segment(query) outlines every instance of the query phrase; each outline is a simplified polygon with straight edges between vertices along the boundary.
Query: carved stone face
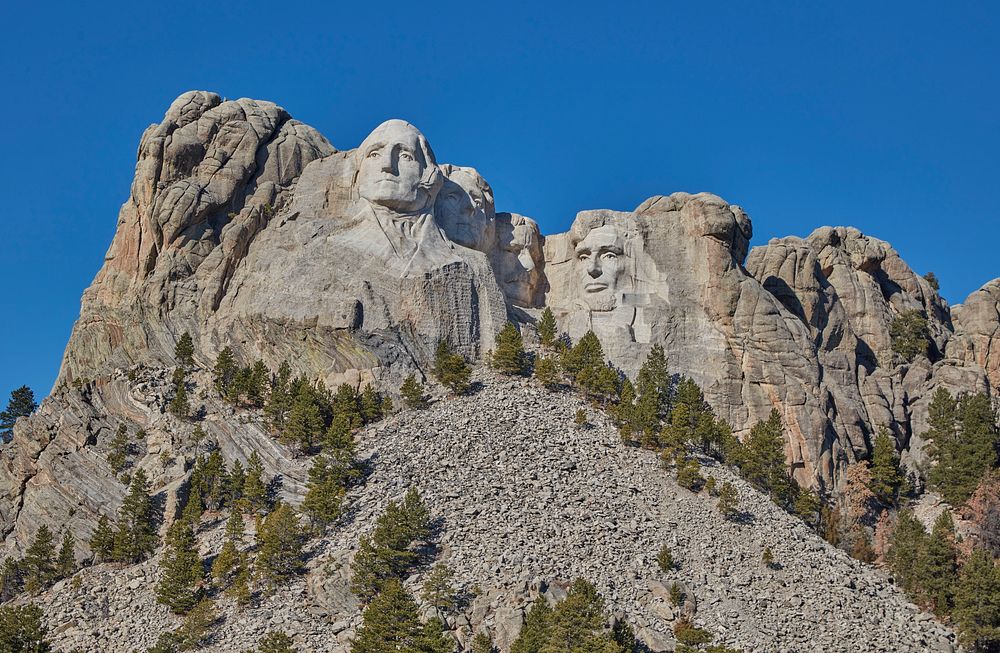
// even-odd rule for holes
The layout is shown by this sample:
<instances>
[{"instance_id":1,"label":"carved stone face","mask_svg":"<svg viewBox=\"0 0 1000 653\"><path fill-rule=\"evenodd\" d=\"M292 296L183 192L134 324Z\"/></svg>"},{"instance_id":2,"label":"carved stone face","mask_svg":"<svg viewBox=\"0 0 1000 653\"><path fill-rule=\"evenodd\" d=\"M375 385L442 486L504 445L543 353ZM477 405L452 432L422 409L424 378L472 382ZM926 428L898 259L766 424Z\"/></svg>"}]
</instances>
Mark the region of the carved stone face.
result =
<instances>
[{"instance_id":1,"label":"carved stone face","mask_svg":"<svg viewBox=\"0 0 1000 653\"><path fill-rule=\"evenodd\" d=\"M577 266L584 301L595 311L610 311L616 307L620 284L625 269L624 246L623 237L614 226L606 225L591 230L576 246Z\"/></svg>"},{"instance_id":2,"label":"carved stone face","mask_svg":"<svg viewBox=\"0 0 1000 653\"><path fill-rule=\"evenodd\" d=\"M435 216L438 223L451 240L463 246L485 252L489 250L495 236L495 228L494 223L495 213L492 190L483 178L474 169L445 166L443 168L447 177L438 195L435 207Z\"/></svg>"},{"instance_id":3,"label":"carved stone face","mask_svg":"<svg viewBox=\"0 0 1000 653\"><path fill-rule=\"evenodd\" d=\"M433 159L428 161L429 150L421 133L414 127L402 120L390 120L377 127L359 147L358 193L362 198L400 214L413 213L427 208L431 199L425 183L428 168L436 165Z\"/></svg>"},{"instance_id":4,"label":"carved stone face","mask_svg":"<svg viewBox=\"0 0 1000 653\"><path fill-rule=\"evenodd\" d=\"M495 272L505 295L512 304L523 306L532 306L541 278L540 266L543 259L541 244L540 230L535 222L529 218L507 214L499 214L496 219L497 247L493 257Z\"/></svg>"}]
</instances>

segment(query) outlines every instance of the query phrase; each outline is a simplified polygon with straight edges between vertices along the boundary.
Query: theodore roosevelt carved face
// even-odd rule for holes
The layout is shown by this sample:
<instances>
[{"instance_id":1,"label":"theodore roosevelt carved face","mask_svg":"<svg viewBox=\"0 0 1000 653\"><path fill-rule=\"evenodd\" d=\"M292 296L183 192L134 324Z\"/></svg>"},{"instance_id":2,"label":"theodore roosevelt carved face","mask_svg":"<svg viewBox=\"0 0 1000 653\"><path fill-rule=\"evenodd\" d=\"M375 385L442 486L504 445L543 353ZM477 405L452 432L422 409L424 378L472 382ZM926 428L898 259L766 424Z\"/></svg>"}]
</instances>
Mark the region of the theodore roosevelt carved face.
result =
<instances>
[{"instance_id":1,"label":"theodore roosevelt carved face","mask_svg":"<svg viewBox=\"0 0 1000 653\"><path fill-rule=\"evenodd\" d=\"M431 206L441 184L442 178L429 145L423 134L412 125L402 120L389 120L378 126L364 141L358 149L358 195L374 206L381 207L396 215L414 214L426 210Z\"/></svg>"}]
</instances>

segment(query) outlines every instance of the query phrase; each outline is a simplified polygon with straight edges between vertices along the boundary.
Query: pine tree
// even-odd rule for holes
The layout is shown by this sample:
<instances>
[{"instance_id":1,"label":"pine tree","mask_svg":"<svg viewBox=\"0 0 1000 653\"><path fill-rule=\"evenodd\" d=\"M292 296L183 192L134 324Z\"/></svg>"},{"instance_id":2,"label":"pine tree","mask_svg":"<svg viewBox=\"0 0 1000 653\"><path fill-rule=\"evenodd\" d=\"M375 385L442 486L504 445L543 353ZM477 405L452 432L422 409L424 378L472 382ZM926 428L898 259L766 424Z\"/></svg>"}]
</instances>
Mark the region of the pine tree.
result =
<instances>
[{"instance_id":1,"label":"pine tree","mask_svg":"<svg viewBox=\"0 0 1000 653\"><path fill-rule=\"evenodd\" d=\"M253 575L253 571L247 554L241 552L231 586L230 586L226 593L233 597L240 606L248 605L252 599L253 595L250 587L250 583Z\"/></svg>"},{"instance_id":2,"label":"pine tree","mask_svg":"<svg viewBox=\"0 0 1000 653\"><path fill-rule=\"evenodd\" d=\"M544 597L539 597L532 605L526 616L525 623L518 636L512 644L510 649L511 653L540 653L548 638L550 623L552 619L552 610Z\"/></svg>"},{"instance_id":3,"label":"pine tree","mask_svg":"<svg viewBox=\"0 0 1000 653\"><path fill-rule=\"evenodd\" d=\"M545 347L551 348L555 345L556 339L556 332L557 328L553 313L550 308L546 307L543 312L537 324L537 328L541 344Z\"/></svg>"},{"instance_id":4,"label":"pine tree","mask_svg":"<svg viewBox=\"0 0 1000 653\"><path fill-rule=\"evenodd\" d=\"M821 508L821 503L819 495L814 491L806 489L802 489L797 493L793 507L793 512L811 527L816 528L819 521L819 515Z\"/></svg>"},{"instance_id":5,"label":"pine tree","mask_svg":"<svg viewBox=\"0 0 1000 653\"><path fill-rule=\"evenodd\" d=\"M89 546L95 557L99 561L103 562L112 559L115 541L115 532L107 516L102 514L99 519L96 527L89 541Z\"/></svg>"},{"instance_id":6,"label":"pine tree","mask_svg":"<svg viewBox=\"0 0 1000 653\"><path fill-rule=\"evenodd\" d=\"M0 603L6 602L21 592L24 588L23 570L19 562L10 557L5 557L0 565Z\"/></svg>"},{"instance_id":7,"label":"pine tree","mask_svg":"<svg viewBox=\"0 0 1000 653\"><path fill-rule=\"evenodd\" d=\"M534 378L547 388L552 388L557 385L558 377L558 365L556 359L551 356L540 356L535 360L534 369Z\"/></svg>"},{"instance_id":8,"label":"pine tree","mask_svg":"<svg viewBox=\"0 0 1000 653\"><path fill-rule=\"evenodd\" d=\"M201 600L195 607L190 610L181 625L175 633L178 637L181 650L196 650L201 648L206 642L218 618L215 611L213 602L207 598Z\"/></svg>"},{"instance_id":9,"label":"pine tree","mask_svg":"<svg viewBox=\"0 0 1000 653\"><path fill-rule=\"evenodd\" d=\"M452 585L454 577L454 571L443 562L436 563L425 581L422 588L421 599L436 609L446 614L454 611L457 605L456 592Z\"/></svg>"},{"instance_id":10,"label":"pine tree","mask_svg":"<svg viewBox=\"0 0 1000 653\"><path fill-rule=\"evenodd\" d=\"M249 403L256 408L262 408L265 404L265 400L270 378L270 372L265 363L257 359L251 368L248 382L247 397Z\"/></svg>"},{"instance_id":11,"label":"pine tree","mask_svg":"<svg viewBox=\"0 0 1000 653\"><path fill-rule=\"evenodd\" d=\"M604 611L604 602L592 584L582 579L577 579L572 583L565 599L557 605L548 621L547 634L544 644L540 650L544 653L574 653L578 651L599 651L603 653L625 653L622 646L614 640L608 627L608 618Z\"/></svg>"},{"instance_id":12,"label":"pine tree","mask_svg":"<svg viewBox=\"0 0 1000 653\"><path fill-rule=\"evenodd\" d=\"M303 386L295 398L288 415L282 435L282 440L289 443L296 443L307 453L312 451L314 446L322 436L325 429L325 424L318 404L308 386Z\"/></svg>"},{"instance_id":13,"label":"pine tree","mask_svg":"<svg viewBox=\"0 0 1000 653\"><path fill-rule=\"evenodd\" d=\"M372 423L383 418L383 402L381 396L370 384L366 384L362 392L360 400L361 408L361 415L365 424Z\"/></svg>"},{"instance_id":14,"label":"pine tree","mask_svg":"<svg viewBox=\"0 0 1000 653\"><path fill-rule=\"evenodd\" d=\"M730 519L736 516L739 511L739 499L738 494L734 485L727 481L722 486L719 492L719 500L717 506L719 511L725 518Z\"/></svg>"},{"instance_id":15,"label":"pine tree","mask_svg":"<svg viewBox=\"0 0 1000 653\"><path fill-rule=\"evenodd\" d=\"M331 408L333 415L345 417L351 429L359 428L365 421L363 415L361 403L362 398L358 393L354 386L347 384L341 384L337 389L333 397Z\"/></svg>"},{"instance_id":16,"label":"pine tree","mask_svg":"<svg viewBox=\"0 0 1000 653\"><path fill-rule=\"evenodd\" d=\"M636 391L640 399L645 399L648 405L646 418L651 424L643 424L643 428L658 428L658 423L667 418L671 410L674 391L673 379L667 367L665 352L661 345L654 345L648 354L636 378Z\"/></svg>"},{"instance_id":17,"label":"pine tree","mask_svg":"<svg viewBox=\"0 0 1000 653\"><path fill-rule=\"evenodd\" d=\"M270 393L265 409L267 415L273 428L279 431L283 429L285 418L291 407L292 399L289 389L292 376L292 371L288 362L284 361L279 367L277 374L272 377Z\"/></svg>"},{"instance_id":18,"label":"pine tree","mask_svg":"<svg viewBox=\"0 0 1000 653\"><path fill-rule=\"evenodd\" d=\"M441 340L437 345L433 370L434 377L455 395L462 395L469 391L470 385L471 368L462 355L454 352L447 340Z\"/></svg>"},{"instance_id":19,"label":"pine tree","mask_svg":"<svg viewBox=\"0 0 1000 653\"><path fill-rule=\"evenodd\" d=\"M588 331L573 347L565 351L561 358L561 367L572 383L576 384L578 378L581 373L593 375L595 370L605 366L605 357L601 343L593 331Z\"/></svg>"},{"instance_id":20,"label":"pine tree","mask_svg":"<svg viewBox=\"0 0 1000 653\"><path fill-rule=\"evenodd\" d=\"M489 635L484 631L480 631L474 636L472 644L472 653L499 653L499 652Z\"/></svg>"},{"instance_id":21,"label":"pine tree","mask_svg":"<svg viewBox=\"0 0 1000 653\"><path fill-rule=\"evenodd\" d=\"M1000 643L1000 571L991 554L986 549L975 549L963 566L954 597L954 608L952 615L958 630L961 643L973 651L995 651Z\"/></svg>"},{"instance_id":22,"label":"pine tree","mask_svg":"<svg viewBox=\"0 0 1000 653\"><path fill-rule=\"evenodd\" d=\"M149 490L149 484L145 473L140 467L132 476L128 492L120 509L117 521L118 527L115 537L113 557L118 562L136 563L144 560L154 552L158 539L154 523L154 512Z\"/></svg>"},{"instance_id":23,"label":"pine tree","mask_svg":"<svg viewBox=\"0 0 1000 653\"><path fill-rule=\"evenodd\" d=\"M918 567L923 577L921 590L938 615L946 615L950 612L955 586L957 563L957 553L955 547L955 533L954 524L949 511L944 510L936 521L927 542L925 553Z\"/></svg>"},{"instance_id":24,"label":"pine tree","mask_svg":"<svg viewBox=\"0 0 1000 653\"><path fill-rule=\"evenodd\" d=\"M955 506L961 505L969 498L985 472L995 466L997 461L997 449L1000 444L1000 433L990 399L986 394L964 395L956 402L944 388L939 388L933 397L929 409L929 424L931 428L925 435L932 443L930 453L934 464L928 475L929 485L944 496L947 501Z\"/></svg>"},{"instance_id":25,"label":"pine tree","mask_svg":"<svg viewBox=\"0 0 1000 653\"><path fill-rule=\"evenodd\" d=\"M411 374L404 381L400 389L404 402L408 408L417 410L426 408L428 403L423 384L417 381L415 375Z\"/></svg>"},{"instance_id":26,"label":"pine tree","mask_svg":"<svg viewBox=\"0 0 1000 653\"><path fill-rule=\"evenodd\" d=\"M297 649L293 645L293 641L286 633L279 631L270 631L261 640L256 650L250 650L246 653L297 653Z\"/></svg>"},{"instance_id":27,"label":"pine tree","mask_svg":"<svg viewBox=\"0 0 1000 653\"><path fill-rule=\"evenodd\" d=\"M225 499L226 506L235 507L243 496L244 486L246 482L246 473L240 460L234 460L231 470L226 474Z\"/></svg>"},{"instance_id":28,"label":"pine tree","mask_svg":"<svg viewBox=\"0 0 1000 653\"><path fill-rule=\"evenodd\" d=\"M269 509L268 491L263 479L263 464L256 451L253 451L248 460L247 472L243 487L242 500L245 512L262 513Z\"/></svg>"},{"instance_id":29,"label":"pine tree","mask_svg":"<svg viewBox=\"0 0 1000 653\"><path fill-rule=\"evenodd\" d=\"M620 376L612 367L606 364L598 366L584 368L576 376L576 384L591 397L600 401L603 406L618 399L620 390Z\"/></svg>"},{"instance_id":30,"label":"pine tree","mask_svg":"<svg viewBox=\"0 0 1000 653\"><path fill-rule=\"evenodd\" d=\"M201 585L204 579L204 572L191 523L182 518L170 526L166 541L166 549L160 563L162 574L157 590L157 600L176 614L185 614L197 605L201 598Z\"/></svg>"},{"instance_id":31,"label":"pine tree","mask_svg":"<svg viewBox=\"0 0 1000 653\"><path fill-rule=\"evenodd\" d=\"M625 378L622 383L618 404L614 408L612 412L619 430L619 434L624 442L628 444L638 444L637 436L640 431L637 422L637 409L635 405L636 395L634 386L629 379Z\"/></svg>"},{"instance_id":32,"label":"pine tree","mask_svg":"<svg viewBox=\"0 0 1000 653\"><path fill-rule=\"evenodd\" d=\"M377 594L388 580L404 578L420 559L416 547L428 542L431 535L431 528L429 512L415 489L411 488L401 504L391 500L384 513L376 520L376 526L372 534L361 539L358 552L352 563L351 590L363 601L368 601Z\"/></svg>"},{"instance_id":33,"label":"pine tree","mask_svg":"<svg viewBox=\"0 0 1000 653\"><path fill-rule=\"evenodd\" d=\"M744 458L741 469L743 476L758 489L769 494L774 501L780 505L786 505L792 497L792 484L786 470L783 429L780 416L776 409L772 409L768 419L753 426L744 444Z\"/></svg>"},{"instance_id":34,"label":"pine tree","mask_svg":"<svg viewBox=\"0 0 1000 653\"><path fill-rule=\"evenodd\" d=\"M879 430L874 442L870 470L871 482L870 489L877 499L885 505L894 505L903 479L899 466L894 442L887 428L882 425Z\"/></svg>"},{"instance_id":35,"label":"pine tree","mask_svg":"<svg viewBox=\"0 0 1000 653\"><path fill-rule=\"evenodd\" d=\"M33 593L45 588L55 580L57 573L55 561L55 549L53 535L47 525L43 524L37 530L31 545L29 546L21 563L25 580L25 587L28 592Z\"/></svg>"},{"instance_id":36,"label":"pine tree","mask_svg":"<svg viewBox=\"0 0 1000 653\"><path fill-rule=\"evenodd\" d=\"M696 493L700 492L705 481L704 477L700 473L700 466L695 458L686 457L678 463L677 473L677 483L682 487Z\"/></svg>"},{"instance_id":37,"label":"pine tree","mask_svg":"<svg viewBox=\"0 0 1000 653\"><path fill-rule=\"evenodd\" d=\"M304 569L304 558L303 549L306 539L297 514L289 505L281 503L262 521L257 536L259 543L259 551L256 563L261 577L273 588L281 584Z\"/></svg>"},{"instance_id":38,"label":"pine tree","mask_svg":"<svg viewBox=\"0 0 1000 653\"><path fill-rule=\"evenodd\" d=\"M7 407L0 414L0 441L9 442L12 438L12 430L18 418L28 416L38 408L35 401L33 391L27 386L21 386L11 392Z\"/></svg>"},{"instance_id":39,"label":"pine tree","mask_svg":"<svg viewBox=\"0 0 1000 653\"><path fill-rule=\"evenodd\" d=\"M197 487L192 487L189 493L181 514L181 519L189 523L196 531L200 523L204 508L200 489Z\"/></svg>"},{"instance_id":40,"label":"pine tree","mask_svg":"<svg viewBox=\"0 0 1000 653\"><path fill-rule=\"evenodd\" d=\"M660 572L667 573L671 571L675 568L675 562L669 548L664 543L661 547L657 555L657 561Z\"/></svg>"},{"instance_id":41,"label":"pine tree","mask_svg":"<svg viewBox=\"0 0 1000 653\"><path fill-rule=\"evenodd\" d=\"M927 320L919 310L910 310L902 313L894 319L889 328L892 351L900 355L906 362L910 362L918 356L927 356L930 342L930 333Z\"/></svg>"},{"instance_id":42,"label":"pine tree","mask_svg":"<svg viewBox=\"0 0 1000 653\"><path fill-rule=\"evenodd\" d=\"M921 578L920 566L927 544L927 533L921 522L913 515L912 511L906 510L899 513L895 528L890 539L889 549L886 555L887 566L893 573L896 584L903 588L910 596L915 596L920 588Z\"/></svg>"},{"instance_id":43,"label":"pine tree","mask_svg":"<svg viewBox=\"0 0 1000 653\"><path fill-rule=\"evenodd\" d=\"M938 291L940 290L940 285L938 279L933 271L929 271L923 276L933 290Z\"/></svg>"},{"instance_id":44,"label":"pine tree","mask_svg":"<svg viewBox=\"0 0 1000 653\"><path fill-rule=\"evenodd\" d=\"M345 486L345 475L333 454L329 452L323 452L314 458L309 473L307 484L307 490L302 505L302 509L314 526L324 529L339 518L341 514L343 500L346 493Z\"/></svg>"},{"instance_id":45,"label":"pine tree","mask_svg":"<svg viewBox=\"0 0 1000 653\"><path fill-rule=\"evenodd\" d=\"M117 430L115 435L109 444L109 452L107 455L107 460L113 471L117 474L121 472L126 466L127 462L127 457L130 451L130 444L127 435L127 427L122 423Z\"/></svg>"},{"instance_id":46,"label":"pine tree","mask_svg":"<svg viewBox=\"0 0 1000 653\"><path fill-rule=\"evenodd\" d=\"M492 366L500 372L507 375L524 375L526 364L522 337L518 328L512 322L507 322L497 337L495 349L492 354Z\"/></svg>"},{"instance_id":47,"label":"pine tree","mask_svg":"<svg viewBox=\"0 0 1000 653\"><path fill-rule=\"evenodd\" d=\"M189 333L187 332L182 334L175 347L175 357L179 365L185 368L189 368L193 367L194 363L193 359L194 349L193 341Z\"/></svg>"},{"instance_id":48,"label":"pine tree","mask_svg":"<svg viewBox=\"0 0 1000 653\"><path fill-rule=\"evenodd\" d=\"M219 587L226 588L231 584L231 576L236 569L239 562L240 554L233 540L228 538L224 543L219 553L213 561L211 569L212 576Z\"/></svg>"},{"instance_id":49,"label":"pine tree","mask_svg":"<svg viewBox=\"0 0 1000 653\"><path fill-rule=\"evenodd\" d=\"M182 379L176 383L174 395L168 407L169 412L175 416L182 419L187 419L190 415L190 405L185 381Z\"/></svg>"},{"instance_id":50,"label":"pine tree","mask_svg":"<svg viewBox=\"0 0 1000 653\"><path fill-rule=\"evenodd\" d=\"M235 377L239 370L233 351L230 347L225 347L218 355L214 369L214 381L217 391L224 396L228 396L230 392L230 387Z\"/></svg>"},{"instance_id":51,"label":"pine tree","mask_svg":"<svg viewBox=\"0 0 1000 653\"><path fill-rule=\"evenodd\" d=\"M363 621L351 645L351 653L450 653L454 648L454 642L449 643L441 631L441 623L434 620L425 625L420 622L417 604L397 579L388 581L381 592L367 605L362 615Z\"/></svg>"},{"instance_id":52,"label":"pine tree","mask_svg":"<svg viewBox=\"0 0 1000 653\"><path fill-rule=\"evenodd\" d=\"M67 578L73 575L76 566L75 545L75 538L69 530L65 530L56 562L56 575L58 579Z\"/></svg>"},{"instance_id":53,"label":"pine tree","mask_svg":"<svg viewBox=\"0 0 1000 653\"><path fill-rule=\"evenodd\" d=\"M226 523L225 532L226 536L236 543L241 543L245 532L245 523L242 515L239 510L233 509Z\"/></svg>"},{"instance_id":54,"label":"pine tree","mask_svg":"<svg viewBox=\"0 0 1000 653\"><path fill-rule=\"evenodd\" d=\"M0 605L0 651L7 653L51 653L52 649L50 644L46 641L47 629L42 622L43 613L38 607L32 604L18 606L6 605Z\"/></svg>"}]
</instances>

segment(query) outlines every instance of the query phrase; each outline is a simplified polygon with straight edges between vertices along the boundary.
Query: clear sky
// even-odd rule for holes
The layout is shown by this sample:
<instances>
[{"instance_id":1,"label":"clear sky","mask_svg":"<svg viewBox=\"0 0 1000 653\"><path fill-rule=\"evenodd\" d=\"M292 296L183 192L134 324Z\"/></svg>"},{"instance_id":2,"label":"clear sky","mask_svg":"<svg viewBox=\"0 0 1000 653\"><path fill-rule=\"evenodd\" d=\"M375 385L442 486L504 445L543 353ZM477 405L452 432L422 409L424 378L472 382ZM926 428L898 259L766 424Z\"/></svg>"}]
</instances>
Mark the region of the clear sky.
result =
<instances>
[{"instance_id":1,"label":"clear sky","mask_svg":"<svg viewBox=\"0 0 1000 653\"><path fill-rule=\"evenodd\" d=\"M744 207L753 218L755 245L783 235L806 235L820 225L850 225L891 242L916 271L937 273L945 298L954 303L999 274L996 192L1000 178L1000 4L993 2L695 2L529 3L507 2L173 2L165 3L17 3L6 8L0 50L2 70L0 193L6 200L0 224L0 273L4 282L0 331L0 403L21 383L32 386L40 398L50 390L85 287L98 269L114 232L118 207L127 199L139 138L178 94L193 88L274 101L345 149L356 146L375 125L391 116L410 120L427 135L440 161L476 166L494 186L498 208L534 216L547 234L566 229L579 209L631 209L653 193L710 191Z\"/></svg>"}]
</instances>

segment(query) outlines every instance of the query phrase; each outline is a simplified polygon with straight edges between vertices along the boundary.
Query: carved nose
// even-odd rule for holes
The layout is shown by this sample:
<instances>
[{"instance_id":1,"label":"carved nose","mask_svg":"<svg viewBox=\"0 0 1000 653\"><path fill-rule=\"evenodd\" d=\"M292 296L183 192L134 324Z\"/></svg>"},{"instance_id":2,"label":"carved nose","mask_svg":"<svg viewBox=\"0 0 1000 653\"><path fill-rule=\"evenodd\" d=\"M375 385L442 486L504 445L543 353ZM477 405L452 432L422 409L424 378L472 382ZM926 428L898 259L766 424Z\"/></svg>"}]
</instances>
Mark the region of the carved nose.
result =
<instances>
[{"instance_id":1,"label":"carved nose","mask_svg":"<svg viewBox=\"0 0 1000 653\"><path fill-rule=\"evenodd\" d=\"M588 273L591 277L596 279L601 276L602 272L600 267L596 258L594 258L588 268Z\"/></svg>"},{"instance_id":2,"label":"carved nose","mask_svg":"<svg viewBox=\"0 0 1000 653\"><path fill-rule=\"evenodd\" d=\"M533 259L530 253L527 249L523 249L518 256L519 261L522 266L526 271L530 272L535 269L535 264Z\"/></svg>"},{"instance_id":3,"label":"carved nose","mask_svg":"<svg viewBox=\"0 0 1000 653\"><path fill-rule=\"evenodd\" d=\"M385 172L394 172L395 166L395 157L390 155L391 156L383 156L382 161L381 170Z\"/></svg>"}]
</instances>

